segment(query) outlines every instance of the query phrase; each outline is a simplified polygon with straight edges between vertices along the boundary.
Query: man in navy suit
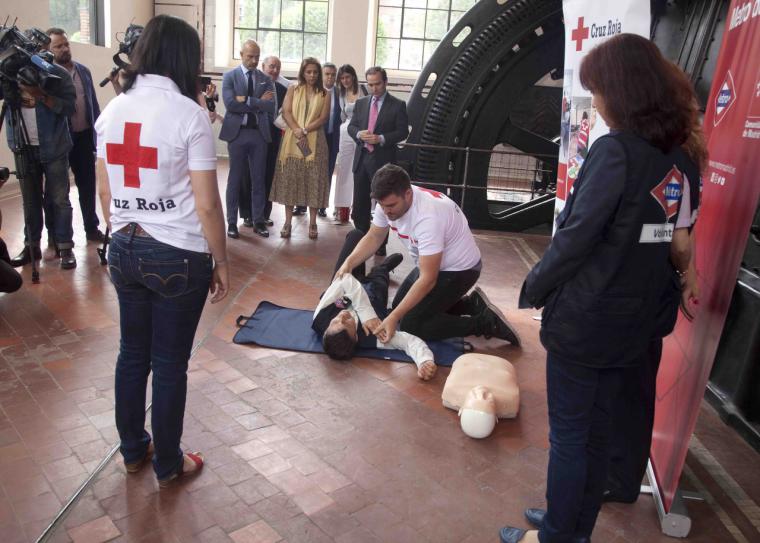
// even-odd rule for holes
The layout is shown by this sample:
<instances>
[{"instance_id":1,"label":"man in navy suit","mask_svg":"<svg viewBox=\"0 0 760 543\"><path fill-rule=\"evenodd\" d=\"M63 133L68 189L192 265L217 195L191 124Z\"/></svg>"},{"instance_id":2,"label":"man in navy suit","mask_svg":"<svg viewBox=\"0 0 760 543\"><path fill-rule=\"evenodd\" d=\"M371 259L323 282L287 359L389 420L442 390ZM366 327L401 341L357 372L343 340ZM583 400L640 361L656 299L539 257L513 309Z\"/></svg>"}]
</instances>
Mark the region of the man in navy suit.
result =
<instances>
[{"instance_id":1,"label":"man in navy suit","mask_svg":"<svg viewBox=\"0 0 760 543\"><path fill-rule=\"evenodd\" d=\"M251 182L251 210L255 232L262 237L268 237L265 210L267 197L265 181L265 171L268 145L271 141L271 117L275 112L274 85L270 77L257 69L260 55L260 48L254 40L246 40L241 49L241 66L225 73L223 77L222 96L226 111L219 138L228 143L230 166L226 195L228 229L226 234L232 238L239 238L239 232L237 227L240 185L246 172L245 164L247 163Z\"/></svg>"},{"instance_id":2,"label":"man in navy suit","mask_svg":"<svg viewBox=\"0 0 760 543\"><path fill-rule=\"evenodd\" d=\"M327 141L329 154L328 167L328 178L331 182L335 166L339 145L341 118L341 111L339 99L339 89L336 83L337 69L334 63L326 62L323 66L323 85L328 94L331 104L330 114L328 118L328 122L323 126ZM326 215L326 209L320 208L317 213L324 218Z\"/></svg>"},{"instance_id":3,"label":"man in navy suit","mask_svg":"<svg viewBox=\"0 0 760 543\"><path fill-rule=\"evenodd\" d=\"M81 211L87 240L103 242L103 233L98 229L99 221L96 211L96 185L95 162L96 137L93 127L100 113L100 110L90 70L80 63L73 61L67 36L63 29L54 27L47 30L47 34L51 39L48 47L55 57L55 63L66 69L72 78L76 92L75 112L69 117L69 127L73 145L68 157L78 191ZM47 201L45 205L46 223L52 233L54 206L52 201Z\"/></svg>"}]
</instances>

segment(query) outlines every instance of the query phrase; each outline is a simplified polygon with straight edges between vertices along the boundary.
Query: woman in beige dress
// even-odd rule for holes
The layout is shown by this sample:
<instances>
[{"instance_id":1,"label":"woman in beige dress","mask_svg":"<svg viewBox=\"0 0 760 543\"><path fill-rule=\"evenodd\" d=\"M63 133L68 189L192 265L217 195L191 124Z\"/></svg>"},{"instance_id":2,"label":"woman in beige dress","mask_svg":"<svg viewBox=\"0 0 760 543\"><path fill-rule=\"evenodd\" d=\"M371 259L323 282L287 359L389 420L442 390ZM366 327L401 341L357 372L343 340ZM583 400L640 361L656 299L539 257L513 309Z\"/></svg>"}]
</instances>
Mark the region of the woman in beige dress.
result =
<instances>
[{"instance_id":1,"label":"woman in beige dress","mask_svg":"<svg viewBox=\"0 0 760 543\"><path fill-rule=\"evenodd\" d=\"M330 110L330 103L322 83L322 69L319 61L314 58L307 58L302 61L298 76L298 84L288 88L282 109L282 114L287 126L281 142L270 198L273 202L283 204L285 208L285 223L280 233L283 238L290 238L293 210L293 206L309 206L309 239L316 239L318 235L316 219L318 209L327 207L329 196L328 161L328 147L322 126L327 122Z\"/></svg>"}]
</instances>

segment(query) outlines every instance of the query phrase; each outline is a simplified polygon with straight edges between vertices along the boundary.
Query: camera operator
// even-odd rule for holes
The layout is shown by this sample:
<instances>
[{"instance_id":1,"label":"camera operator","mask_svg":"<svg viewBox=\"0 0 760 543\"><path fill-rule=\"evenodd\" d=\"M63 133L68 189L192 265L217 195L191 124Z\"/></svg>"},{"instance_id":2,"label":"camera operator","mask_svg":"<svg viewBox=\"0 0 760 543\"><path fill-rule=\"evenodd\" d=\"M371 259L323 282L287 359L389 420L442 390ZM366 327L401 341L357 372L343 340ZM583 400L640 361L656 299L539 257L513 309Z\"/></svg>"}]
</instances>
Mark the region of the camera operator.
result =
<instances>
[{"instance_id":1,"label":"camera operator","mask_svg":"<svg viewBox=\"0 0 760 543\"><path fill-rule=\"evenodd\" d=\"M50 203L53 213L53 237L61 258L60 264L62 269L72 269L76 267L76 260L73 251L72 210L69 198L68 154L73 146L68 126L68 118L75 110L76 92L71 77L63 67L52 64L50 68L52 74L60 78L57 85L47 92L37 86L30 86L19 83L21 98L21 111L29 141L30 151L24 154L25 177L20 181L25 221L25 249L10 262L15 267L31 263L33 257L37 260L42 259L39 245L43 224L43 175L45 197ZM14 149L22 143L15 141L13 115L7 115L5 128L9 147ZM0 99L8 90L1 89Z\"/></svg>"},{"instance_id":2,"label":"camera operator","mask_svg":"<svg viewBox=\"0 0 760 543\"><path fill-rule=\"evenodd\" d=\"M21 286L23 282L21 275L11 266L10 259L6 245L0 236L0 293L9 293L17 291ZM7 180L8 169L4 169L6 176L0 175L0 189L4 185ZM2 214L0 211L0 232L2 228Z\"/></svg>"},{"instance_id":3,"label":"camera operator","mask_svg":"<svg viewBox=\"0 0 760 543\"><path fill-rule=\"evenodd\" d=\"M100 113L100 110L90 70L80 63L73 61L67 36L63 29L52 27L45 32L51 39L47 49L52 52L56 63L67 70L72 79L76 93L75 112L69 117L69 125L73 146L68 156L69 164L73 173L78 191L80 205L87 241L103 242L103 235L98 228L99 220L96 213L95 134L93 127ZM46 201L46 214L50 209L50 205Z\"/></svg>"}]
</instances>

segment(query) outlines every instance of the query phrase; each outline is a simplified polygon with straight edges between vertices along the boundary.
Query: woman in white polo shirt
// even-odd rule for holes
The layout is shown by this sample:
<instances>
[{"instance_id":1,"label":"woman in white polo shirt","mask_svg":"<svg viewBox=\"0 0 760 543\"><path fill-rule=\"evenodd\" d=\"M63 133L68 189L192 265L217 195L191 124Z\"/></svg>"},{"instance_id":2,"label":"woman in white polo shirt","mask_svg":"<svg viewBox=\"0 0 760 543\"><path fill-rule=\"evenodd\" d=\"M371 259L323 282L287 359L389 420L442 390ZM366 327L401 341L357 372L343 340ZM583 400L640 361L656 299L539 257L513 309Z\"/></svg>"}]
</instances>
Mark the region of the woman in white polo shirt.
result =
<instances>
[{"instance_id":1,"label":"woman in white polo shirt","mask_svg":"<svg viewBox=\"0 0 760 543\"><path fill-rule=\"evenodd\" d=\"M196 30L178 18L163 15L153 18L145 28L131 57L132 66L126 73L123 93L112 100L96 122L99 190L104 215L113 232L108 258L110 275L117 292L120 309L121 340L115 376L115 413L126 470L135 472L151 457L161 487L181 475L198 471L204 463L200 453L183 453L180 447L186 396L187 369L193 340L209 290L212 304L224 298L229 288L223 213L217 185L215 144L207 112L197 104L200 44ZM152 369L152 437L144 430L147 377Z\"/></svg>"}]
</instances>

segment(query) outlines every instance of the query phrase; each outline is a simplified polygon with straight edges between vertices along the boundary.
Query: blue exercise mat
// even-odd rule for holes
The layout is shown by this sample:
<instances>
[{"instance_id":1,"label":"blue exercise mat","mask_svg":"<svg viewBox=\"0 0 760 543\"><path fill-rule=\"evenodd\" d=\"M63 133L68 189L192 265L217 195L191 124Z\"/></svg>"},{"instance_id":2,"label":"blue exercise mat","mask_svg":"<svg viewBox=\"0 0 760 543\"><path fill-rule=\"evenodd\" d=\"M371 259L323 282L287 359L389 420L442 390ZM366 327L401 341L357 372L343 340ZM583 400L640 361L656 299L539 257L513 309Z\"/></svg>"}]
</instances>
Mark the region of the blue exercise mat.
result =
<instances>
[{"instance_id":1,"label":"blue exercise mat","mask_svg":"<svg viewBox=\"0 0 760 543\"><path fill-rule=\"evenodd\" d=\"M267 301L262 301L250 317L241 316L237 318L238 331L232 340L237 344L255 344L265 347L295 351L318 353L324 353L320 337L311 328L313 311L295 309L282 307ZM440 366L451 366L458 357L465 352L465 341L461 338L454 338L446 340L426 342L435 355L435 363ZM358 348L355 357L361 357L408 362L413 362L403 351L395 350Z\"/></svg>"}]
</instances>

